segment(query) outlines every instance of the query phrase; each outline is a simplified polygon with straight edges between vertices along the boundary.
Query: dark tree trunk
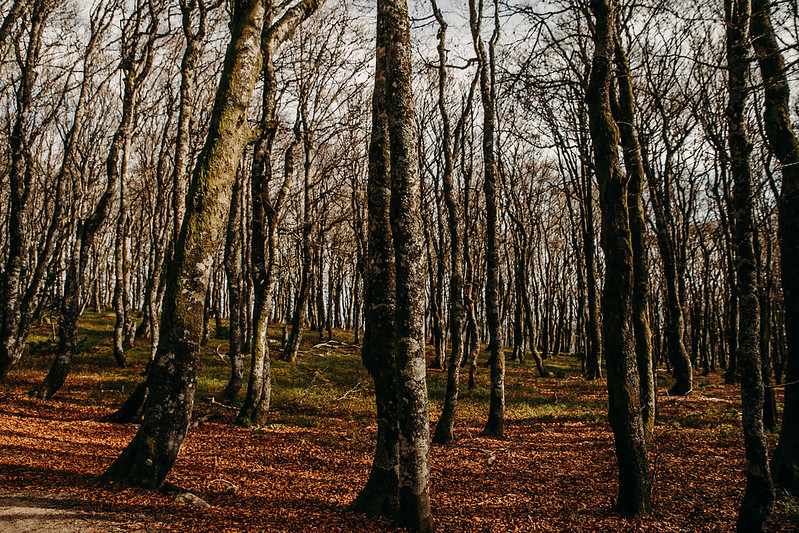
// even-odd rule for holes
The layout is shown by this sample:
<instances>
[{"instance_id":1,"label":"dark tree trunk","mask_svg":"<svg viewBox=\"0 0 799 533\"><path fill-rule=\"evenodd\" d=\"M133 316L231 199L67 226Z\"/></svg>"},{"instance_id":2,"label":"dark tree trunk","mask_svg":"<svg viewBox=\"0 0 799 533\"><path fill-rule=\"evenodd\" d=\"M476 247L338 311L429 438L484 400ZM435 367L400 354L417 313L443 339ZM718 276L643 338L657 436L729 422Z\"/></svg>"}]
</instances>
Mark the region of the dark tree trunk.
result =
<instances>
[{"instance_id":1,"label":"dark tree trunk","mask_svg":"<svg viewBox=\"0 0 799 533\"><path fill-rule=\"evenodd\" d=\"M762 0L752 0L752 40L764 82L765 96L764 125L769 142L781 165L783 181L779 199L779 235L781 255L782 285L785 308L785 334L787 338L787 348L784 380L786 384L783 417L779 441L772 460L774 483L781 488L799 497L799 142L791 124L789 101L789 88L784 60L771 23L769 2Z\"/></svg>"},{"instance_id":2,"label":"dark tree trunk","mask_svg":"<svg viewBox=\"0 0 799 533\"><path fill-rule=\"evenodd\" d=\"M30 309L32 302L23 303L23 271L26 267L30 236L26 228L31 210L29 199L34 171L28 167L27 141L29 121L32 110L33 93L45 25L50 9L46 2L36 1L33 5L29 32L29 39L16 96L16 110L11 133L8 139L10 154L8 174L10 184L8 232L8 251L4 267L0 275L0 360L0 380L4 379L11 368L21 359L27 337L29 317L25 317L25 305ZM10 13L6 15L5 22L15 16L14 11L22 2L14 2Z\"/></svg>"},{"instance_id":3,"label":"dark tree trunk","mask_svg":"<svg viewBox=\"0 0 799 533\"><path fill-rule=\"evenodd\" d=\"M640 382L640 403L645 434L647 442L651 441L655 420L656 396L648 302L650 296L646 220L644 212L642 195L644 172L638 135L634 120L635 114L635 105L629 64L619 36L616 34L615 59L617 69L618 97L617 120L628 180L627 194L633 257L633 284L632 315L635 340L635 350Z\"/></svg>"},{"instance_id":4,"label":"dark tree trunk","mask_svg":"<svg viewBox=\"0 0 799 533\"><path fill-rule=\"evenodd\" d=\"M585 359L584 359L586 379L594 379L602 376L602 346L598 290L597 292L596 253L595 248L594 211L593 188L591 179L587 169L584 164L582 168L584 189L582 193L584 206L584 213L583 244L585 259L588 317L586 325L587 334Z\"/></svg>"},{"instance_id":5,"label":"dark tree trunk","mask_svg":"<svg viewBox=\"0 0 799 533\"><path fill-rule=\"evenodd\" d=\"M486 202L486 304L486 314L489 332L489 358L491 381L490 403L487 423L483 430L485 434L499 438L504 437L505 394L504 390L505 368L504 351L502 347L500 309L500 293L501 289L499 248L498 239L499 227L498 216L497 167L495 146L494 45L499 34L498 13L495 18L496 22L494 34L489 45L490 54L487 54L480 32L482 16L474 0L470 0L469 5L471 34L480 72L480 91L484 117L482 147L484 166L484 191Z\"/></svg>"},{"instance_id":6,"label":"dark tree trunk","mask_svg":"<svg viewBox=\"0 0 799 533\"><path fill-rule=\"evenodd\" d=\"M640 403L640 393L633 327L634 265L627 202L627 185L618 156L618 144L619 132L613 119L610 102L610 91L616 30L615 23L618 6L614 0L592 0L591 5L596 21L594 40L595 47L590 80L586 96L589 112L590 133L593 141L596 170L600 191L600 205L602 213L601 239L606 261L605 287L602 299L604 353L607 360L607 378L609 397L609 420L614 434L619 478L617 510L624 514L647 514L651 509L651 483L648 465L647 448Z\"/></svg>"},{"instance_id":7,"label":"dark tree trunk","mask_svg":"<svg viewBox=\"0 0 799 533\"><path fill-rule=\"evenodd\" d=\"M227 225L224 264L227 279L228 291L229 326L229 356L231 368L230 378L224 390L220 393L221 401L228 404L235 404L242 386L243 379L242 342L242 311L243 307L242 296L242 237L241 230L243 202L243 170L238 170L236 175L233 187Z\"/></svg>"},{"instance_id":8,"label":"dark tree trunk","mask_svg":"<svg viewBox=\"0 0 799 533\"><path fill-rule=\"evenodd\" d=\"M368 240L364 269L365 330L361 355L364 365L374 380L378 433L373 462L367 482L351 506L354 510L373 515L396 517L399 510L399 437L396 377L395 331L396 289L394 249L390 223L391 169L386 94L388 60L385 54L377 53L376 73L372 107L372 129L369 150L369 175L367 187L368 219ZM378 35L384 35L388 21L382 10L378 19Z\"/></svg>"},{"instance_id":9,"label":"dark tree trunk","mask_svg":"<svg viewBox=\"0 0 799 533\"><path fill-rule=\"evenodd\" d=\"M472 94L469 95L464 112L456 128L455 138L453 143L450 119L446 104L447 75L446 70L446 33L447 25L435 1L431 0L435 16L439 24L438 43L439 65L439 84L438 105L443 124L443 154L444 158L443 189L448 218L448 225L450 240L450 279L449 304L451 348L447 374L447 382L444 406L434 432L433 441L438 444L446 444L454 440L454 426L458 403L460 366L464 350L463 336L465 320L464 283L461 266L463 254L459 225L460 209L453 185L454 162L458 157L458 150L464 122L471 108Z\"/></svg>"},{"instance_id":10,"label":"dark tree trunk","mask_svg":"<svg viewBox=\"0 0 799 533\"><path fill-rule=\"evenodd\" d=\"M746 486L737 521L738 532L761 532L773 508L775 495L768 462L768 449L762 421L764 391L761 373L760 350L760 312L757 294L757 277L753 244L753 223L752 176L750 162L751 145L748 134L745 113L747 95L748 47L750 16L750 0L725 0L727 43L729 102L726 112L729 135L730 168L734 184L733 193L739 310L740 314L738 359L741 375L742 420L746 458Z\"/></svg>"}]
</instances>

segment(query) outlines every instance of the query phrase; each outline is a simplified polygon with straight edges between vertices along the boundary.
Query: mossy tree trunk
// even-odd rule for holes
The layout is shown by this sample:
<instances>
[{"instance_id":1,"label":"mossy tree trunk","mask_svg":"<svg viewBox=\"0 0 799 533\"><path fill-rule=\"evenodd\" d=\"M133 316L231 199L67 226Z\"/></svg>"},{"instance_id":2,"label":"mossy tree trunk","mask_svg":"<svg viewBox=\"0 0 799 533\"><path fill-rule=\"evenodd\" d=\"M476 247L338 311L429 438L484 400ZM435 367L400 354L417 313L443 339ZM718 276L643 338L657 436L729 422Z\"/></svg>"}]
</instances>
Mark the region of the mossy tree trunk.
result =
<instances>
[{"instance_id":1,"label":"mossy tree trunk","mask_svg":"<svg viewBox=\"0 0 799 533\"><path fill-rule=\"evenodd\" d=\"M388 81L388 63L385 48L378 44L374 91L372 101L372 128L369 149L369 170L367 188L368 223L364 278L365 327L361 357L374 382L378 433L373 462L367 482L351 506L354 510L380 516L396 517L399 510L399 433L397 409L395 334L396 287L394 249L390 220L391 178L390 173L391 157L386 106L386 85ZM378 16L378 35L385 34L386 16Z\"/></svg>"},{"instance_id":2,"label":"mossy tree trunk","mask_svg":"<svg viewBox=\"0 0 799 533\"><path fill-rule=\"evenodd\" d=\"M746 460L746 486L737 521L737 529L741 532L763 531L764 525L772 510L775 495L768 462L768 449L762 420L764 396L760 356L760 311L757 290L757 275L753 243L754 232L752 174L750 162L751 145L746 121L747 79L749 67L749 35L751 8L750 0L725 0L725 17L726 21L729 101L726 111L731 174L733 179L733 199L739 307L739 339L738 362L741 373L740 380L742 404L742 420Z\"/></svg>"},{"instance_id":3,"label":"mossy tree trunk","mask_svg":"<svg viewBox=\"0 0 799 533\"><path fill-rule=\"evenodd\" d=\"M367 484L353 504L354 508L377 514L396 516L402 525L414 531L429 532L434 530L430 504L428 459L429 435L428 403L425 373L423 231L422 226L417 134L415 127L409 18L405 0L380 0L378 4L376 66L368 192L369 212L369 241L367 257L366 313L367 325L362 357L375 382L378 424L378 442L372 469Z\"/></svg>"},{"instance_id":4,"label":"mossy tree trunk","mask_svg":"<svg viewBox=\"0 0 799 533\"><path fill-rule=\"evenodd\" d=\"M192 410L203 330L203 312L212 270L213 256L225 225L232 187L243 149L250 134L246 114L257 77L261 69L260 48L265 6L263 0L237 0L233 6L230 40L205 142L192 175L186 214L168 274L159 346L149 377L150 389L145 406L143 422L133 439L97 481L149 488L159 487L174 464L186 435Z\"/></svg>"},{"instance_id":5,"label":"mossy tree trunk","mask_svg":"<svg viewBox=\"0 0 799 533\"><path fill-rule=\"evenodd\" d=\"M784 380L786 384L783 417L779 441L772 460L774 483L779 487L799 496L799 141L791 125L789 101L790 97L785 65L770 17L770 3L765 0L752 0L752 21L751 26L752 40L763 80L765 93L764 125L769 142L780 163L783 181L779 199L779 236L781 256L782 284L785 309L785 331L787 339L787 349Z\"/></svg>"},{"instance_id":6,"label":"mossy tree trunk","mask_svg":"<svg viewBox=\"0 0 799 533\"><path fill-rule=\"evenodd\" d=\"M635 102L633 93L630 68L620 37L617 32L615 43L615 60L617 71L618 94L614 113L619 130L628 180L627 194L633 257L633 323L635 339L635 348L640 384L640 400L644 429L647 442L651 441L655 418L656 396L652 351L652 345L648 302L650 295L647 233L642 194L643 190L644 171L635 119Z\"/></svg>"},{"instance_id":7,"label":"mossy tree trunk","mask_svg":"<svg viewBox=\"0 0 799 533\"><path fill-rule=\"evenodd\" d=\"M594 38L595 47L589 84L586 96L589 112L589 122L600 194L600 206L602 214L601 241L605 253L606 269L605 285L602 300L604 354L607 362L607 380L609 396L609 420L614 434L619 480L617 510L624 514L647 514L651 509L651 482L648 464L647 447L640 402L640 389L633 328L634 262L627 201L627 181L621 170L618 154L619 131L613 118L610 102L610 91L616 32L615 23L618 6L615 0L592 0L591 7L596 20Z\"/></svg>"},{"instance_id":8,"label":"mossy tree trunk","mask_svg":"<svg viewBox=\"0 0 799 533\"><path fill-rule=\"evenodd\" d=\"M410 24L406 0L378 0L378 16L385 21L377 37L378 51L386 54L386 110L389 138L391 193L389 206L396 280L395 319L397 410L399 430L399 519L401 524L415 531L429 532L434 530L430 504L428 459L429 427L424 333L425 300L424 289L423 232L421 212L420 177L412 79Z\"/></svg>"}]
</instances>

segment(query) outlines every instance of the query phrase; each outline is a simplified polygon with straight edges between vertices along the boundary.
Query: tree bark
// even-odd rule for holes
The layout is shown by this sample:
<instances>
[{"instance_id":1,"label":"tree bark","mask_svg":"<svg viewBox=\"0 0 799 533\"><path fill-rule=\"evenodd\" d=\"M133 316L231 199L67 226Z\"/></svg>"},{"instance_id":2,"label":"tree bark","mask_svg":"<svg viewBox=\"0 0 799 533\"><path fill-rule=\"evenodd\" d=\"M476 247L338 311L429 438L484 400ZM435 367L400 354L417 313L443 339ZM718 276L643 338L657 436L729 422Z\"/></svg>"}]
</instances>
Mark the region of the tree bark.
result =
<instances>
[{"instance_id":1,"label":"tree bark","mask_svg":"<svg viewBox=\"0 0 799 533\"><path fill-rule=\"evenodd\" d=\"M232 184L249 134L246 113L261 65L260 43L265 6L263 0L239 0L234 3L231 24L231 34L205 144L194 170L187 203L187 212L182 226L174 259L170 265L161 328L162 334L157 354L149 376L151 384L143 421L137 433L121 454L96 481L148 488L159 487L174 464L187 432L193 404L203 325L202 316L212 270L213 257L229 206Z\"/></svg>"},{"instance_id":2,"label":"tree bark","mask_svg":"<svg viewBox=\"0 0 799 533\"><path fill-rule=\"evenodd\" d=\"M630 67L618 33L615 44L615 60L617 71L618 95L616 120L619 130L628 182L627 194L633 257L633 324L635 339L635 350L640 382L640 401L644 430L647 443L651 442L655 422L656 394L648 302L650 293L646 221L642 199L644 172L638 135L634 120L635 114L635 103L632 86Z\"/></svg>"},{"instance_id":3,"label":"tree bark","mask_svg":"<svg viewBox=\"0 0 799 533\"><path fill-rule=\"evenodd\" d=\"M270 195L270 186L273 175L272 150L278 124L275 117L276 100L278 89L274 63L274 57L280 46L293 36L295 29L323 3L306 0L289 9L276 21L275 7L271 1L266 6L264 29L261 40L264 81L262 92L262 104L261 133L255 144L251 174L252 216L252 235L251 252L253 291L253 318L251 350L251 367L245 399L237 417L237 424L259 426L265 423L271 404L271 367L268 340L268 325L271 312L272 295L277 275L278 230L280 211L291 186L294 169L293 151L299 139L298 126L295 126L295 137L285 153L284 179L274 198Z\"/></svg>"},{"instance_id":4,"label":"tree bark","mask_svg":"<svg viewBox=\"0 0 799 533\"><path fill-rule=\"evenodd\" d=\"M757 294L757 279L753 243L753 225L752 174L749 159L751 151L745 112L747 95L748 49L751 8L750 0L725 0L729 99L726 116L729 132L728 141L730 157L730 168L734 185L733 192L739 309L739 344L738 359L741 375L742 420L746 460L746 486L737 521L737 528L739 532L761 531L773 508L775 495L768 462L768 449L762 421L764 391L761 373L760 354L760 312Z\"/></svg>"},{"instance_id":5,"label":"tree bark","mask_svg":"<svg viewBox=\"0 0 799 533\"><path fill-rule=\"evenodd\" d=\"M30 237L26 227L31 213L29 198L34 172L28 167L27 140L29 123L33 101L33 91L37 76L37 68L41 51L42 38L50 8L46 2L36 1L33 6L29 32L29 39L16 96L16 110L12 130L8 140L10 152L10 163L8 171L10 186L8 233L8 252L0 279L0 380L4 379L11 368L21 359L27 337L27 326L23 310L23 272L26 266ZM13 3L11 12L6 15L6 20L11 20L17 9L25 5L18 1Z\"/></svg>"},{"instance_id":6,"label":"tree bark","mask_svg":"<svg viewBox=\"0 0 799 533\"><path fill-rule=\"evenodd\" d=\"M221 402L229 404L235 404L243 383L242 338L242 282L242 240L241 230L243 202L243 170L238 170L234 181L226 231L226 236L224 265L227 279L229 319L229 355L231 370L229 381L220 394Z\"/></svg>"},{"instance_id":7,"label":"tree bark","mask_svg":"<svg viewBox=\"0 0 799 533\"><path fill-rule=\"evenodd\" d=\"M627 182L622 172L618 154L619 131L613 119L610 102L611 71L615 44L615 25L617 5L614 0L592 0L591 7L596 19L594 39L595 48L589 85L586 96L589 112L589 121L600 193L600 205L602 213L601 239L606 261L606 277L602 300L604 354L607 360L607 378L609 397L609 420L614 434L619 480L617 510L624 514L647 514L651 509L651 482L649 473L646 441L640 404L639 379L636 357L632 317L634 288L633 277L633 257L627 198Z\"/></svg>"},{"instance_id":8,"label":"tree bark","mask_svg":"<svg viewBox=\"0 0 799 533\"><path fill-rule=\"evenodd\" d=\"M444 158L443 189L448 218L448 227L450 239L450 284L449 301L451 349L447 371L447 382L444 406L434 432L433 441L438 444L447 444L454 439L454 426L459 394L459 375L464 346L463 336L465 320L464 283L461 266L463 249L459 226L460 208L453 186L454 163L457 159L460 138L465 118L469 115L472 99L473 85L460 121L457 125L453 144L450 118L446 105L447 74L446 69L446 35L447 25L435 0L431 0L433 11L439 25L438 40L439 63L438 67L439 81L438 105L443 124L442 141L442 149Z\"/></svg>"},{"instance_id":9,"label":"tree bark","mask_svg":"<svg viewBox=\"0 0 799 533\"><path fill-rule=\"evenodd\" d=\"M480 71L480 91L484 117L482 147L484 170L484 192L486 200L486 297L486 314L489 333L489 360L491 381L489 415L483 433L501 439L504 435L505 394L504 390L505 368L504 350L502 348L500 309L500 293L501 287L499 246L497 242L499 230L498 223L497 165L495 147L495 105L494 82L494 44L499 34L498 12L495 18L496 22L488 53L480 34L482 14L478 10L474 0L469 0L470 27L474 49ZM498 10L497 2L494 9Z\"/></svg>"},{"instance_id":10,"label":"tree bark","mask_svg":"<svg viewBox=\"0 0 799 533\"><path fill-rule=\"evenodd\" d=\"M785 332L787 339L787 348L784 380L786 384L783 417L779 440L772 461L773 476L775 485L799 497L799 141L791 125L789 102L790 91L787 79L785 63L780 50L770 18L770 3L765 0L752 0L752 41L764 83L765 95L764 124L768 140L780 163L783 181L778 203L779 209L779 236L781 255L782 285L785 308Z\"/></svg>"}]
</instances>

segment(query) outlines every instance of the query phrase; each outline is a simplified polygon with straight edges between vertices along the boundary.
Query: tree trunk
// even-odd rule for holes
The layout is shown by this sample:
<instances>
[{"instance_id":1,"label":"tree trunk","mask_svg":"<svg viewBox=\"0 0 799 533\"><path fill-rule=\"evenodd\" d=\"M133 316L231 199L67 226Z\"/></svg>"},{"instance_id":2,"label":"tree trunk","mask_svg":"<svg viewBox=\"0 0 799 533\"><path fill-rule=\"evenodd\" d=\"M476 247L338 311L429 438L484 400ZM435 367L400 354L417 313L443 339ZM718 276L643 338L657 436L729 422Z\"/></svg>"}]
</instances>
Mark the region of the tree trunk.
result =
<instances>
[{"instance_id":1,"label":"tree trunk","mask_svg":"<svg viewBox=\"0 0 799 533\"><path fill-rule=\"evenodd\" d=\"M231 405L236 403L243 381L242 340L242 266L242 240L241 230L243 202L243 170L238 170L233 186L227 225L224 264L227 279L228 291L229 326L229 356L231 368L230 378L224 390L220 393L221 401Z\"/></svg>"},{"instance_id":2,"label":"tree trunk","mask_svg":"<svg viewBox=\"0 0 799 533\"><path fill-rule=\"evenodd\" d=\"M642 194L644 173L637 130L634 120L635 114L635 105L629 64L618 33L615 44L615 61L617 69L618 95L617 121L628 179L627 194L633 257L633 286L632 313L635 341L635 350L640 382L640 402L645 435L647 443L651 442L655 421L656 395L654 371L652 357L652 346L648 304L649 294L649 266L648 261L646 219L644 214Z\"/></svg>"},{"instance_id":3,"label":"tree trunk","mask_svg":"<svg viewBox=\"0 0 799 533\"><path fill-rule=\"evenodd\" d=\"M439 84L438 105L443 124L443 131L442 135L444 160L443 189L448 218L448 227L450 239L450 282L449 303L451 348L447 376L446 394L443 409L434 431L433 442L445 445L454 439L454 426L459 394L459 375L464 346L463 337L465 319L464 286L461 264L463 253L459 226L460 209L453 185L454 162L458 156L457 151L465 117L469 115L472 99L470 94L461 120L456 128L454 145L455 150L454 154L450 119L446 104L447 75L446 70L446 24L435 0L431 0L435 17L439 24L438 43L439 65Z\"/></svg>"},{"instance_id":4,"label":"tree trunk","mask_svg":"<svg viewBox=\"0 0 799 533\"><path fill-rule=\"evenodd\" d=\"M764 82L765 96L764 125L769 142L781 165L783 181L779 201L779 236L781 255L782 285L785 305L785 334L787 338L787 348L784 380L786 384L783 417L779 441L772 460L775 485L799 497L799 142L791 124L789 102L789 89L784 61L771 24L769 3L764 0L752 0L752 40Z\"/></svg>"},{"instance_id":5,"label":"tree trunk","mask_svg":"<svg viewBox=\"0 0 799 533\"><path fill-rule=\"evenodd\" d=\"M34 173L25 162L29 157L26 137L31 111L33 94L42 42L42 36L49 11L45 2L34 2L30 24L29 39L16 96L16 111L11 134L8 139L11 160L8 171L10 186L8 233L8 252L3 270L0 274L0 351L0 380L4 379L10 370L22 357L28 332L23 315L23 272L26 266L30 237L26 227L31 213L29 198ZM22 2L14 2L6 20L12 19L15 9Z\"/></svg>"},{"instance_id":6,"label":"tree trunk","mask_svg":"<svg viewBox=\"0 0 799 533\"><path fill-rule=\"evenodd\" d=\"M253 294L253 317L251 351L251 366L246 395L236 422L241 425L264 425L269 411L271 400L271 367L268 340L268 325L271 312L272 296L277 273L278 232L279 216L284 200L290 189L294 168L293 152L299 137L299 125L295 126L295 136L285 155L284 180L274 200L270 196L269 187L273 176L272 159L272 147L278 124L275 119L276 96L278 88L274 64L274 55L283 42L291 37L296 27L317 9L322 3L306 0L289 9L277 22L272 22L275 16L273 3L269 2L266 7L264 36L262 48L264 81L262 99L261 136L255 144L251 176L252 214L252 234L251 251Z\"/></svg>"},{"instance_id":7,"label":"tree trunk","mask_svg":"<svg viewBox=\"0 0 799 533\"><path fill-rule=\"evenodd\" d=\"M773 508L775 495L768 462L768 449L762 419L764 394L760 360L760 312L757 294L757 280L753 244L753 225L752 175L749 159L751 147L747 129L745 112L747 95L748 47L751 7L750 0L725 0L729 98L726 115L729 132L728 140L730 157L730 168L734 185L733 192L739 309L740 315L738 360L741 372L742 421L746 459L746 486L737 521L737 529L741 532L761 531Z\"/></svg>"},{"instance_id":8,"label":"tree trunk","mask_svg":"<svg viewBox=\"0 0 799 533\"><path fill-rule=\"evenodd\" d=\"M391 180L390 172L391 168L386 93L388 60L384 42L378 41L374 92L372 100L372 130L369 151L369 175L367 187L368 217L368 231L364 273L365 330L361 352L362 361L374 380L378 430L375 453L368 480L351 506L354 510L373 515L396 517L399 510L399 456L398 397L395 372L396 365L395 336L396 287L394 249L390 220ZM390 21L385 13L386 7L381 5L378 20L378 33L383 39Z\"/></svg>"},{"instance_id":9,"label":"tree trunk","mask_svg":"<svg viewBox=\"0 0 799 533\"><path fill-rule=\"evenodd\" d=\"M487 265L485 305L489 332L489 356L491 383L490 402L488 419L483 432L487 435L499 438L504 436L505 395L504 389L505 367L504 351L502 347L500 309L500 293L501 287L499 245L497 241L499 232L497 178L497 166L495 148L494 46L499 33L498 12L495 18L496 22L494 32L489 46L490 56L486 51L480 32L482 15L478 10L474 0L469 0L469 6L471 35L480 73L480 90L484 119L482 145L484 168L484 192L486 200L486 259Z\"/></svg>"},{"instance_id":10,"label":"tree trunk","mask_svg":"<svg viewBox=\"0 0 799 533\"><path fill-rule=\"evenodd\" d=\"M170 265L161 328L162 334L157 354L149 377L151 385L142 424L133 439L114 462L97 480L155 489L161 485L176 459L185 438L193 406L195 387L203 325L202 315L212 272L212 258L225 223L224 214L228 212L232 185L249 132L246 119L246 113L261 64L260 46L265 5L262 0L239 0L234 3L231 24L231 35L205 144L195 167L189 192L187 210L173 260Z\"/></svg>"},{"instance_id":11,"label":"tree trunk","mask_svg":"<svg viewBox=\"0 0 799 533\"><path fill-rule=\"evenodd\" d=\"M624 514L648 514L651 509L651 483L648 466L647 448L640 404L639 380L632 320L634 288L633 273L634 266L627 200L627 184L621 169L618 153L619 132L612 115L610 103L610 89L612 78L612 64L616 31L614 23L618 6L614 0L592 0L591 7L596 19L594 41L595 47L589 85L586 95L597 176L600 190L600 205L602 213L601 242L605 253L606 273L602 302L604 352L607 360L607 378L609 397L609 420L614 434L619 480L617 510Z\"/></svg>"}]
</instances>

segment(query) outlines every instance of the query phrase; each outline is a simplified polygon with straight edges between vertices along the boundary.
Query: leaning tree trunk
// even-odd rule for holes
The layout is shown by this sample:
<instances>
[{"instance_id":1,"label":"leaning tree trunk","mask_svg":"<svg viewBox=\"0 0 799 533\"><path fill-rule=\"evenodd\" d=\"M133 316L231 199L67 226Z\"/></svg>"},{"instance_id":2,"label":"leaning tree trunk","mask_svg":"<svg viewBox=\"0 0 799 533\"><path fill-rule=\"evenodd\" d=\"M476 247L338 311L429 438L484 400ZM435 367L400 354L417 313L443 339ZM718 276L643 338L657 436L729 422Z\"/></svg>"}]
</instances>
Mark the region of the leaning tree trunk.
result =
<instances>
[{"instance_id":1,"label":"leaning tree trunk","mask_svg":"<svg viewBox=\"0 0 799 533\"><path fill-rule=\"evenodd\" d=\"M283 359L295 363L302 340L307 304L310 294L312 279L313 253L311 245L311 236L313 225L311 219L311 153L312 133L308 130L305 116L307 104L305 101L308 96L302 95L298 112L301 116L304 160L303 181L303 201L301 245L302 262L300 284L295 303L288 340L284 348Z\"/></svg>"},{"instance_id":2,"label":"leaning tree trunk","mask_svg":"<svg viewBox=\"0 0 799 533\"><path fill-rule=\"evenodd\" d=\"M739 306L739 342L738 361L741 372L742 421L746 459L746 486L737 521L737 529L741 532L761 531L773 508L775 495L768 462L768 449L762 421L764 395L760 359L760 312L757 294L757 276L753 244L753 206L752 174L749 159L751 145L748 134L745 114L747 93L748 49L750 14L750 0L725 0L725 9L727 32L727 45L729 100L726 112L731 173L733 178L733 198Z\"/></svg>"},{"instance_id":3,"label":"leaning tree trunk","mask_svg":"<svg viewBox=\"0 0 799 533\"><path fill-rule=\"evenodd\" d=\"M779 234L781 257L782 282L785 310L785 331L787 339L787 349L784 380L786 384L782 425L778 444L772 460L774 483L781 488L799 497L799 142L790 122L789 89L785 65L770 18L770 5L766 0L752 0L752 40L764 82L765 96L764 125L769 142L781 165L783 181L779 201Z\"/></svg>"},{"instance_id":4,"label":"leaning tree trunk","mask_svg":"<svg viewBox=\"0 0 799 533\"><path fill-rule=\"evenodd\" d=\"M639 380L632 318L634 289L633 276L633 258L627 199L627 185L618 156L618 144L619 132L611 112L610 93L615 38L616 0L592 0L591 7L596 18L594 41L595 47L587 96L590 130L593 143L596 169L600 192L600 205L602 214L601 241L605 253L606 269L605 287L602 298L604 352L607 363L607 383L609 395L609 420L614 434L619 478L617 510L624 514L647 514L651 509L651 481L649 473L646 441L640 404Z\"/></svg>"},{"instance_id":5,"label":"leaning tree trunk","mask_svg":"<svg viewBox=\"0 0 799 533\"><path fill-rule=\"evenodd\" d=\"M186 435L192 410L203 329L203 312L212 270L213 258L229 206L232 185L249 133L246 114L257 77L261 69L260 45L265 5L262 0L239 0L234 3L231 24L231 34L205 144L195 167L189 191L187 210L173 260L170 264L161 327L162 333L157 354L149 376L150 388L143 421L137 433L120 455L97 480L156 489L162 484L177 457Z\"/></svg>"}]
</instances>

